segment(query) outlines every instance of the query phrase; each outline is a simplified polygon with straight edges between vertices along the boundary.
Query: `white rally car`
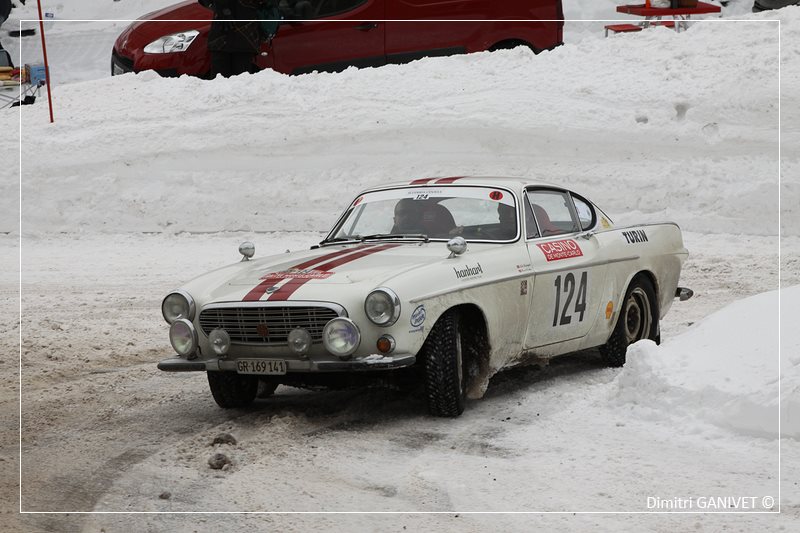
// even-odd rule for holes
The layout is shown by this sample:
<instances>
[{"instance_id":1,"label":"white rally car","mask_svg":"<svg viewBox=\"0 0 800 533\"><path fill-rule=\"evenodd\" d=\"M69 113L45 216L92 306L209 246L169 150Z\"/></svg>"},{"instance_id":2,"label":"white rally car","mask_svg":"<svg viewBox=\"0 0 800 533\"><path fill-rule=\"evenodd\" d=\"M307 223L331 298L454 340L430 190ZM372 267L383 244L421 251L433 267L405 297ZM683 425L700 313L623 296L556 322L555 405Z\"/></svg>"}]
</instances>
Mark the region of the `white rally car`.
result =
<instances>
[{"instance_id":1,"label":"white rally car","mask_svg":"<svg viewBox=\"0 0 800 533\"><path fill-rule=\"evenodd\" d=\"M200 276L166 296L161 307L176 356L158 363L164 371L206 371L212 395L221 408L241 407L272 393L279 384L311 387L340 386L367 381L403 378L424 382L430 413L441 416L457 416L463 411L466 397L481 397L491 376L501 369L597 346L608 366L623 366L628 345L643 338L659 341L659 323L676 297L687 299L692 291L677 287L682 265L688 255L678 225L671 223L616 227L606 214L584 197L554 185L511 178L454 177L422 179L365 190L349 205L324 241L309 250L256 259L252 243L240 245L241 261Z\"/></svg>"}]
</instances>

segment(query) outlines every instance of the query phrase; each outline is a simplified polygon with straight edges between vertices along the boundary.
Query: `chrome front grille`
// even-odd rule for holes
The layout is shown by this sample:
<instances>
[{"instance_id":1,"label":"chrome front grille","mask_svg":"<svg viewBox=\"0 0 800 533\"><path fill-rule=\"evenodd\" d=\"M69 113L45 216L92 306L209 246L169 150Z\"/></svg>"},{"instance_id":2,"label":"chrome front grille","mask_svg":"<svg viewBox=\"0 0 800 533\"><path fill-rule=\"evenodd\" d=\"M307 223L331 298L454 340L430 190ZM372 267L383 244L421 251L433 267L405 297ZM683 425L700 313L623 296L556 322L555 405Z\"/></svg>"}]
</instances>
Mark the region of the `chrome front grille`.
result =
<instances>
[{"instance_id":1,"label":"chrome front grille","mask_svg":"<svg viewBox=\"0 0 800 533\"><path fill-rule=\"evenodd\" d=\"M340 315L335 309L321 306L265 306L229 306L207 308L202 311L199 318L201 328L207 336L215 328L224 329L229 335L233 343L284 345L288 342L287 337L292 330L299 327L309 331L313 342L321 342L323 329L327 322Z\"/></svg>"}]
</instances>

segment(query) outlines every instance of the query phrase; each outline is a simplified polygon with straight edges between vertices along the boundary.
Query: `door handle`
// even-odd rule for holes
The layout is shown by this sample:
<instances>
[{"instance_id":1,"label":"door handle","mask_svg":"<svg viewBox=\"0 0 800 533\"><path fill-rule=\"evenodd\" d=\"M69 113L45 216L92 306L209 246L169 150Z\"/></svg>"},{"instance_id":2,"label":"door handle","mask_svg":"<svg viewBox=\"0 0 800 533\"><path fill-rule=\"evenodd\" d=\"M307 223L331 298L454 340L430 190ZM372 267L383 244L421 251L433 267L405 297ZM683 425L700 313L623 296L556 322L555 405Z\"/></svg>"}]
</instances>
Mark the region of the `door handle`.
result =
<instances>
[{"instance_id":1,"label":"door handle","mask_svg":"<svg viewBox=\"0 0 800 533\"><path fill-rule=\"evenodd\" d=\"M587 240L594 236L595 235L595 231L590 230L585 232L578 235L577 234L577 238L582 238Z\"/></svg>"},{"instance_id":2,"label":"door handle","mask_svg":"<svg viewBox=\"0 0 800 533\"><path fill-rule=\"evenodd\" d=\"M374 22L368 22L359 25L355 27L356 30L363 31L368 31L372 29L378 28L378 24Z\"/></svg>"}]
</instances>

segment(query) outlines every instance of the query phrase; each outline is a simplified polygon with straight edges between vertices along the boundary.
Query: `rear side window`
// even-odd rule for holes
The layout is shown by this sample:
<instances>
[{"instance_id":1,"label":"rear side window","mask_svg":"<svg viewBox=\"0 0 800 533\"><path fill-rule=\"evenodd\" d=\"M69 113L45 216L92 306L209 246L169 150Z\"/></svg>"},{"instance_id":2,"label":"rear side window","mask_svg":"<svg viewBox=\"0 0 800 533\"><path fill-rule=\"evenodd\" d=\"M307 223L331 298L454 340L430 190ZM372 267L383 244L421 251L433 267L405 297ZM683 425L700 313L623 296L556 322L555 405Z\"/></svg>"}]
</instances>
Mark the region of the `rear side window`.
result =
<instances>
[{"instance_id":1,"label":"rear side window","mask_svg":"<svg viewBox=\"0 0 800 533\"><path fill-rule=\"evenodd\" d=\"M580 231L580 225L575 217L572 201L567 193L553 190L536 190L527 192L527 197L530 203L540 236L545 237L576 232Z\"/></svg>"},{"instance_id":2,"label":"rear side window","mask_svg":"<svg viewBox=\"0 0 800 533\"><path fill-rule=\"evenodd\" d=\"M572 197L580 225L582 230L587 230L593 228L596 222L596 216L593 208L588 202L573 194Z\"/></svg>"}]
</instances>

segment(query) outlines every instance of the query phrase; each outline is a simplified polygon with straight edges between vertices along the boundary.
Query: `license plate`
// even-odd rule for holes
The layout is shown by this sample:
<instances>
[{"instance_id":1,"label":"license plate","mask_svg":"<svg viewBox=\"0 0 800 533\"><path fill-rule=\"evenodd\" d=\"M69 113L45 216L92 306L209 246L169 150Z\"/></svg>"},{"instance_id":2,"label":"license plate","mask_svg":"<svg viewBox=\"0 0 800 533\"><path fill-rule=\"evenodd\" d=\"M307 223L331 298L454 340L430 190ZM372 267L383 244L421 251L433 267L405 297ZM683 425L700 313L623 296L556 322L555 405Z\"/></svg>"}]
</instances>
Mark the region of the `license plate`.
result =
<instances>
[{"instance_id":1,"label":"license plate","mask_svg":"<svg viewBox=\"0 0 800 533\"><path fill-rule=\"evenodd\" d=\"M245 359L236 361L237 367L237 373L242 374L273 375L283 375L287 373L286 361L282 360Z\"/></svg>"}]
</instances>

